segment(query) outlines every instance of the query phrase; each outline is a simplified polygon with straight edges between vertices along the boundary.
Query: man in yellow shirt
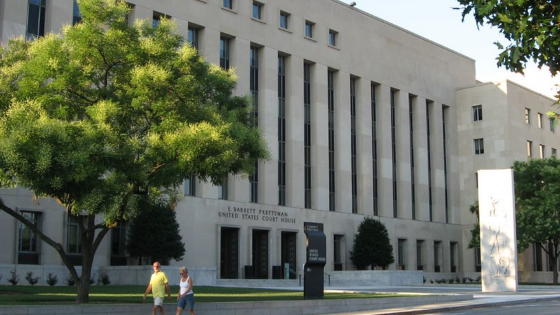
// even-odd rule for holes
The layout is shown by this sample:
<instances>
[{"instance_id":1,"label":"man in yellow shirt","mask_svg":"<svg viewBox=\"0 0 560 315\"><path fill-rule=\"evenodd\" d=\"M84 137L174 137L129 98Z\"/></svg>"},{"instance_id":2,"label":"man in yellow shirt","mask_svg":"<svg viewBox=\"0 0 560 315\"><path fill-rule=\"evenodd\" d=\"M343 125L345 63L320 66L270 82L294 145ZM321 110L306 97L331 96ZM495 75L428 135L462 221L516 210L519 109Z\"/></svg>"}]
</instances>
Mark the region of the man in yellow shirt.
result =
<instances>
[{"instance_id":1,"label":"man in yellow shirt","mask_svg":"<svg viewBox=\"0 0 560 315\"><path fill-rule=\"evenodd\" d=\"M144 294L143 299L146 299L147 294L152 290L154 300L154 304L153 308L152 315L155 315L157 310L159 309L162 315L165 315L163 304L165 293L166 291L168 295L168 299L171 299L170 289L167 278L164 272L160 270L160 262L154 262L153 264L154 272L151 277L150 282Z\"/></svg>"}]
</instances>

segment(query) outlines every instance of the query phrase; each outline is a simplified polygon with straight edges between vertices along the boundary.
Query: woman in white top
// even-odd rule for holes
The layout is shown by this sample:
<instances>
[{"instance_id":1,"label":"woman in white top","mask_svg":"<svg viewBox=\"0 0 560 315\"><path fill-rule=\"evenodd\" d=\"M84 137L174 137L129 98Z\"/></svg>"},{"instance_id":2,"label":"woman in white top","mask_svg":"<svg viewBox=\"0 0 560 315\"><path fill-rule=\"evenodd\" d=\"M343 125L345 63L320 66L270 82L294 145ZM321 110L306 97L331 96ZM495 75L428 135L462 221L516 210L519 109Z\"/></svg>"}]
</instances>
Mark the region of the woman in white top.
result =
<instances>
[{"instance_id":1,"label":"woman in white top","mask_svg":"<svg viewBox=\"0 0 560 315\"><path fill-rule=\"evenodd\" d=\"M195 315L194 308L194 293L192 289L192 278L188 274L188 269L184 266L180 268L180 272L181 278L179 283L180 287L179 294L177 298L178 303L176 313L176 315L179 315L186 306L191 315Z\"/></svg>"}]
</instances>

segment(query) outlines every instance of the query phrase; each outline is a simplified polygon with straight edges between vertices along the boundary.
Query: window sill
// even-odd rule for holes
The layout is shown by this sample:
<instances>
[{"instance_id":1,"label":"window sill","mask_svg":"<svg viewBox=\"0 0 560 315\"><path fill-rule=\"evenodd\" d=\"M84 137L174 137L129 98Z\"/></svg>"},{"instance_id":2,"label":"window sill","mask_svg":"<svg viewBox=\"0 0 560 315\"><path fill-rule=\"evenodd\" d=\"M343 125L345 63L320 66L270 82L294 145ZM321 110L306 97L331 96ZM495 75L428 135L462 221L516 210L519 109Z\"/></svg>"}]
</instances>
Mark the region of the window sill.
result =
<instances>
[{"instance_id":1,"label":"window sill","mask_svg":"<svg viewBox=\"0 0 560 315\"><path fill-rule=\"evenodd\" d=\"M257 18L251 17L251 21L252 20L256 22L263 23L261 24L266 24L266 23L263 19L259 19Z\"/></svg>"}]
</instances>

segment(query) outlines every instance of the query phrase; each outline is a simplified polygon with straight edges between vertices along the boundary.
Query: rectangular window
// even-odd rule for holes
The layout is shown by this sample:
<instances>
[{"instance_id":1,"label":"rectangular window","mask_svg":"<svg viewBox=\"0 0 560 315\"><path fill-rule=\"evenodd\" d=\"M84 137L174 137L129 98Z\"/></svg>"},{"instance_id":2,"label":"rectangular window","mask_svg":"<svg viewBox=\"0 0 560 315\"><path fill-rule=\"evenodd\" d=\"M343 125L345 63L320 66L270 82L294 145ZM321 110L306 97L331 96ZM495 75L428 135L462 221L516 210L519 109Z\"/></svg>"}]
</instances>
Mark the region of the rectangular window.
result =
<instances>
[{"instance_id":1,"label":"rectangular window","mask_svg":"<svg viewBox=\"0 0 560 315\"><path fill-rule=\"evenodd\" d=\"M196 177L192 175L190 176L184 180L184 195L187 196L195 196L196 194Z\"/></svg>"},{"instance_id":2,"label":"rectangular window","mask_svg":"<svg viewBox=\"0 0 560 315\"><path fill-rule=\"evenodd\" d=\"M46 4L46 0L29 0L28 3L27 30L26 28L26 39L31 40L37 37L44 36L45 32L45 22Z\"/></svg>"},{"instance_id":3,"label":"rectangular window","mask_svg":"<svg viewBox=\"0 0 560 315\"><path fill-rule=\"evenodd\" d=\"M262 18L262 14L263 4L255 1L253 1L253 6L252 17L255 19L261 20Z\"/></svg>"},{"instance_id":4,"label":"rectangular window","mask_svg":"<svg viewBox=\"0 0 560 315\"><path fill-rule=\"evenodd\" d=\"M305 37L310 38L314 38L314 33L315 23L314 23L310 21L305 21Z\"/></svg>"},{"instance_id":5,"label":"rectangular window","mask_svg":"<svg viewBox=\"0 0 560 315\"><path fill-rule=\"evenodd\" d=\"M442 249L441 242L439 241L435 241L434 244L434 272L441 272L442 258Z\"/></svg>"},{"instance_id":6,"label":"rectangular window","mask_svg":"<svg viewBox=\"0 0 560 315\"><path fill-rule=\"evenodd\" d=\"M448 152L447 147L448 149L447 140L448 142L447 136L448 132L447 130L449 111L449 107L443 104L442 109L442 136L443 144L442 142L443 154L443 158L444 192L444 199L445 219L445 223L449 223L450 214L449 199L449 192L450 190L448 178L449 178L448 173Z\"/></svg>"},{"instance_id":7,"label":"rectangular window","mask_svg":"<svg viewBox=\"0 0 560 315\"><path fill-rule=\"evenodd\" d=\"M278 205L285 206L286 204L286 56L278 56L278 198Z\"/></svg>"},{"instance_id":8,"label":"rectangular window","mask_svg":"<svg viewBox=\"0 0 560 315\"><path fill-rule=\"evenodd\" d=\"M232 10L233 8L233 1L235 0L223 0L223 6L224 8Z\"/></svg>"},{"instance_id":9,"label":"rectangular window","mask_svg":"<svg viewBox=\"0 0 560 315\"><path fill-rule=\"evenodd\" d=\"M334 271L339 271L343 270L343 260L342 256L343 248L342 250L344 236L342 235L334 235L333 254Z\"/></svg>"},{"instance_id":10,"label":"rectangular window","mask_svg":"<svg viewBox=\"0 0 560 315\"><path fill-rule=\"evenodd\" d=\"M397 259L398 269L399 270L406 270L406 240L404 239L398 239Z\"/></svg>"},{"instance_id":11,"label":"rectangular window","mask_svg":"<svg viewBox=\"0 0 560 315\"><path fill-rule=\"evenodd\" d=\"M255 126L258 126L259 90L259 69L258 56L259 50L255 47L250 47L250 93L252 102L253 110L253 122ZM254 203L258 203L258 185L259 171L258 162L255 162L255 170L253 174L249 175L249 201Z\"/></svg>"},{"instance_id":12,"label":"rectangular window","mask_svg":"<svg viewBox=\"0 0 560 315\"><path fill-rule=\"evenodd\" d=\"M127 235L126 222L122 221L118 221L116 226L111 229L111 266L118 265L126 265L126 243Z\"/></svg>"},{"instance_id":13,"label":"rectangular window","mask_svg":"<svg viewBox=\"0 0 560 315\"><path fill-rule=\"evenodd\" d=\"M539 157L542 159L546 158L545 157L545 145L539 145Z\"/></svg>"},{"instance_id":14,"label":"rectangular window","mask_svg":"<svg viewBox=\"0 0 560 315\"><path fill-rule=\"evenodd\" d=\"M305 192L304 203L304 207L308 209L312 208L312 171L311 148L311 65L307 63L304 63L304 166L304 177L305 181L304 186Z\"/></svg>"},{"instance_id":15,"label":"rectangular window","mask_svg":"<svg viewBox=\"0 0 560 315\"><path fill-rule=\"evenodd\" d=\"M428 192L428 207L429 221L432 221L433 217L433 211L434 203L433 194L433 190L432 165L431 160L432 162L432 154L431 145L433 137L431 133L432 128L431 121L432 121L431 114L431 109L433 106L433 101L429 100L426 100L426 132L427 154L427 170Z\"/></svg>"},{"instance_id":16,"label":"rectangular window","mask_svg":"<svg viewBox=\"0 0 560 315\"><path fill-rule=\"evenodd\" d=\"M74 25L78 23L82 20L82 18L77 1L78 0L74 0L73 3L73 19L72 24Z\"/></svg>"},{"instance_id":17,"label":"rectangular window","mask_svg":"<svg viewBox=\"0 0 560 315\"><path fill-rule=\"evenodd\" d=\"M338 32L335 31L331 29L329 29L328 37L328 41L329 45L333 47L337 47L338 36Z\"/></svg>"},{"instance_id":18,"label":"rectangular window","mask_svg":"<svg viewBox=\"0 0 560 315\"><path fill-rule=\"evenodd\" d=\"M152 24L154 28L158 27L162 19L170 19L170 17L162 13L161 13L154 11L153 13L153 17Z\"/></svg>"},{"instance_id":19,"label":"rectangular window","mask_svg":"<svg viewBox=\"0 0 560 315\"><path fill-rule=\"evenodd\" d=\"M392 203L393 217L396 218L398 217L398 200L397 167L397 150L396 121L396 104L397 90L391 90L390 97L390 115L391 137L391 159L392 187Z\"/></svg>"},{"instance_id":20,"label":"rectangular window","mask_svg":"<svg viewBox=\"0 0 560 315\"><path fill-rule=\"evenodd\" d=\"M81 254L82 252L81 232L80 221L84 218L81 216L77 216L72 215L68 216L67 229L67 241L66 245L68 254Z\"/></svg>"},{"instance_id":21,"label":"rectangular window","mask_svg":"<svg viewBox=\"0 0 560 315\"><path fill-rule=\"evenodd\" d=\"M484 143L482 138L478 138L480 139L474 139L474 151L475 155L479 155L484 154Z\"/></svg>"},{"instance_id":22,"label":"rectangular window","mask_svg":"<svg viewBox=\"0 0 560 315\"><path fill-rule=\"evenodd\" d=\"M423 270L424 268L424 243L426 243L422 240L418 240L416 244L416 254L417 270Z\"/></svg>"},{"instance_id":23,"label":"rectangular window","mask_svg":"<svg viewBox=\"0 0 560 315\"><path fill-rule=\"evenodd\" d=\"M19 230L18 251L18 263L23 264L39 264L39 240L35 232L34 232L28 227L22 223L18 221ZM21 211L21 215L34 226L41 230L42 221L41 223L42 213L38 212L26 211Z\"/></svg>"},{"instance_id":24,"label":"rectangular window","mask_svg":"<svg viewBox=\"0 0 560 315\"><path fill-rule=\"evenodd\" d=\"M542 129L543 127L543 115L542 113L538 113L537 116L537 124L539 129Z\"/></svg>"},{"instance_id":25,"label":"rectangular window","mask_svg":"<svg viewBox=\"0 0 560 315\"><path fill-rule=\"evenodd\" d=\"M329 174L329 211L335 211L335 143L335 130L334 126L335 118L335 109L334 111L335 103L335 88L334 83L335 75L334 71L329 70L328 73L328 152Z\"/></svg>"},{"instance_id":26,"label":"rectangular window","mask_svg":"<svg viewBox=\"0 0 560 315\"><path fill-rule=\"evenodd\" d=\"M530 110L529 108L525 108L525 123L527 124L531 124L530 117Z\"/></svg>"},{"instance_id":27,"label":"rectangular window","mask_svg":"<svg viewBox=\"0 0 560 315\"><path fill-rule=\"evenodd\" d=\"M458 252L457 247L458 249L458 243L456 242L450 242L450 271L453 272L458 272L457 264L458 260ZM480 254L480 251L477 252Z\"/></svg>"},{"instance_id":28,"label":"rectangular window","mask_svg":"<svg viewBox=\"0 0 560 315\"><path fill-rule=\"evenodd\" d=\"M481 270L481 252L480 247L476 247L474 250L475 269L476 272L480 272ZM452 267L453 269L453 264Z\"/></svg>"},{"instance_id":29,"label":"rectangular window","mask_svg":"<svg viewBox=\"0 0 560 315\"><path fill-rule=\"evenodd\" d=\"M532 141L527 141L527 154L528 158L532 158L533 157L532 150Z\"/></svg>"},{"instance_id":30,"label":"rectangular window","mask_svg":"<svg viewBox=\"0 0 560 315\"><path fill-rule=\"evenodd\" d=\"M280 12L280 28L288 30L289 28L289 20L290 14L285 12Z\"/></svg>"},{"instance_id":31,"label":"rectangular window","mask_svg":"<svg viewBox=\"0 0 560 315\"><path fill-rule=\"evenodd\" d=\"M555 148L551 148L551 156L557 157L557 149Z\"/></svg>"},{"instance_id":32,"label":"rectangular window","mask_svg":"<svg viewBox=\"0 0 560 315\"><path fill-rule=\"evenodd\" d=\"M543 271L543 258L542 249L539 242L537 242L533 244L534 266L534 271Z\"/></svg>"},{"instance_id":33,"label":"rectangular window","mask_svg":"<svg viewBox=\"0 0 560 315\"><path fill-rule=\"evenodd\" d=\"M228 180L227 176L226 176L223 181L222 184L217 186L218 190L218 199L227 200L228 200Z\"/></svg>"},{"instance_id":34,"label":"rectangular window","mask_svg":"<svg viewBox=\"0 0 560 315\"><path fill-rule=\"evenodd\" d=\"M221 37L220 40L220 65L223 69L228 70L230 66L229 53L230 50L229 45L230 43L228 38Z\"/></svg>"},{"instance_id":35,"label":"rectangular window","mask_svg":"<svg viewBox=\"0 0 560 315\"><path fill-rule=\"evenodd\" d=\"M482 119L482 105L476 105L472 107L473 115L473 121L481 121Z\"/></svg>"},{"instance_id":36,"label":"rectangular window","mask_svg":"<svg viewBox=\"0 0 560 315\"><path fill-rule=\"evenodd\" d=\"M350 119L351 125L350 129L351 159L351 188L352 198L351 209L354 214L358 213L358 191L357 158L357 144L356 121L357 117L356 112L356 106L357 108L356 99L356 78L350 78Z\"/></svg>"},{"instance_id":37,"label":"rectangular window","mask_svg":"<svg viewBox=\"0 0 560 315\"><path fill-rule=\"evenodd\" d=\"M378 214L378 177L377 138L377 117L376 90L377 84L372 83L370 88L371 90L371 110L372 132L372 179L373 181L372 186L373 194L372 192L373 202L373 213L376 217Z\"/></svg>"},{"instance_id":38,"label":"rectangular window","mask_svg":"<svg viewBox=\"0 0 560 315\"><path fill-rule=\"evenodd\" d=\"M551 132L554 133L555 131L555 118L549 118L549 127Z\"/></svg>"},{"instance_id":39,"label":"rectangular window","mask_svg":"<svg viewBox=\"0 0 560 315\"><path fill-rule=\"evenodd\" d=\"M197 49L199 48L199 28L189 27L188 30L187 40L189 44L193 47Z\"/></svg>"},{"instance_id":40,"label":"rectangular window","mask_svg":"<svg viewBox=\"0 0 560 315\"><path fill-rule=\"evenodd\" d=\"M415 183L416 185L415 176L415 162L414 139L414 109L413 105L415 102L416 96L409 94L408 114L409 118L409 142L410 162L410 166L411 204L411 216L414 221L416 218L416 204Z\"/></svg>"}]
</instances>

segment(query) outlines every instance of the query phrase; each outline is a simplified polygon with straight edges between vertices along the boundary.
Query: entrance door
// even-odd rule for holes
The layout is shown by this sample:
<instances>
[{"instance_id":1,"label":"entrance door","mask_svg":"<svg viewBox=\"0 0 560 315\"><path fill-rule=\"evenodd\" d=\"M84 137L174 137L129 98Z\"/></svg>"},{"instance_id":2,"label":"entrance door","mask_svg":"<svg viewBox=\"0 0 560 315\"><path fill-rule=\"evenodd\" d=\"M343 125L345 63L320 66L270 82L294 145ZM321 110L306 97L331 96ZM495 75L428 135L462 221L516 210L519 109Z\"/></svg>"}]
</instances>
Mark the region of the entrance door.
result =
<instances>
[{"instance_id":1,"label":"entrance door","mask_svg":"<svg viewBox=\"0 0 560 315\"><path fill-rule=\"evenodd\" d=\"M222 227L221 230L220 255L220 279L238 279L238 273L239 267L238 263L239 249L238 245L239 243L239 228L234 228Z\"/></svg>"},{"instance_id":2,"label":"entrance door","mask_svg":"<svg viewBox=\"0 0 560 315\"><path fill-rule=\"evenodd\" d=\"M254 276L254 278L261 279L268 279L268 269L269 265L268 260L269 253L268 242L268 230L253 230L252 239L252 261Z\"/></svg>"},{"instance_id":3,"label":"entrance door","mask_svg":"<svg viewBox=\"0 0 560 315\"><path fill-rule=\"evenodd\" d=\"M297 232L282 232L281 243L281 261L283 273L284 273L285 264L288 263L289 265L289 279L296 279L296 262L297 264L296 256L296 252L297 244L296 240Z\"/></svg>"}]
</instances>

